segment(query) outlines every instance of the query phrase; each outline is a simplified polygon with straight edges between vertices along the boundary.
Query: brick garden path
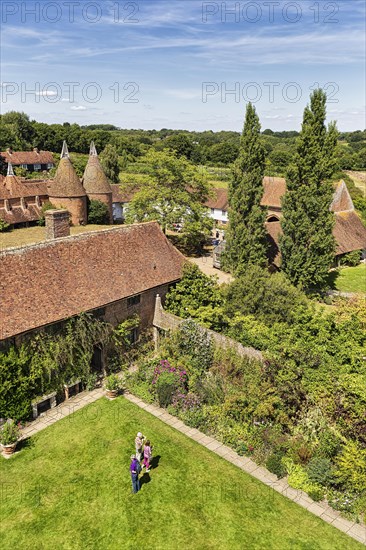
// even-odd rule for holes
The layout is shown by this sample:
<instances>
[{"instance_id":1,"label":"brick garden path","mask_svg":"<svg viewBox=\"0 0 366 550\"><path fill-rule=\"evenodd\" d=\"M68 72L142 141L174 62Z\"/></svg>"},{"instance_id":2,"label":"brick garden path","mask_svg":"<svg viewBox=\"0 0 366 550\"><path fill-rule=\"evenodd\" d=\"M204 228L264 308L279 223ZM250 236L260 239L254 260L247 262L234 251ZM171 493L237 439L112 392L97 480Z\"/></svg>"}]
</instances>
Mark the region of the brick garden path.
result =
<instances>
[{"instance_id":1,"label":"brick garden path","mask_svg":"<svg viewBox=\"0 0 366 550\"><path fill-rule=\"evenodd\" d=\"M274 475L248 458L240 456L234 451L213 438L208 436L196 429L188 427L179 419L169 414L166 410L144 402L131 394L125 393L125 398L139 407L208 449L252 476L279 493L283 495L358 541L366 545L366 526L358 524L341 517L340 513L332 509L324 502L314 502L303 491L292 489L284 479L279 479ZM99 388L89 392L83 392L45 413L40 417L22 429L22 439L32 436L62 418L66 417L87 405L103 397L103 389Z\"/></svg>"}]
</instances>

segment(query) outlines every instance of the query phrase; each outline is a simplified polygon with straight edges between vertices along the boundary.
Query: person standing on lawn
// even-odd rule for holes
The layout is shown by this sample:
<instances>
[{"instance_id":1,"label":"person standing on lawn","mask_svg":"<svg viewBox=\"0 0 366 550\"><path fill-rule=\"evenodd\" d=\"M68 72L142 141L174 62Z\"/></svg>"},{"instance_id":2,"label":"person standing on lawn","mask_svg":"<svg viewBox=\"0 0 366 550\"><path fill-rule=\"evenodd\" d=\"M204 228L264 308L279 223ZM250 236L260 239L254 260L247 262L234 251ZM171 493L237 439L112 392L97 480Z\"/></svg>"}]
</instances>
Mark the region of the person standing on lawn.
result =
<instances>
[{"instance_id":1,"label":"person standing on lawn","mask_svg":"<svg viewBox=\"0 0 366 550\"><path fill-rule=\"evenodd\" d=\"M149 440L147 440L144 446L144 456L143 463L146 468L146 472L149 472L150 468L150 463L152 455L152 448Z\"/></svg>"},{"instance_id":2,"label":"person standing on lawn","mask_svg":"<svg viewBox=\"0 0 366 550\"><path fill-rule=\"evenodd\" d=\"M135 443L136 457L138 461L141 461L144 441L145 438L141 432L138 432L136 437L135 439Z\"/></svg>"},{"instance_id":3,"label":"person standing on lawn","mask_svg":"<svg viewBox=\"0 0 366 550\"><path fill-rule=\"evenodd\" d=\"M141 471L141 466L135 455L131 455L131 460L130 469L132 484L132 491L134 494L138 492L140 488L139 475Z\"/></svg>"}]
</instances>

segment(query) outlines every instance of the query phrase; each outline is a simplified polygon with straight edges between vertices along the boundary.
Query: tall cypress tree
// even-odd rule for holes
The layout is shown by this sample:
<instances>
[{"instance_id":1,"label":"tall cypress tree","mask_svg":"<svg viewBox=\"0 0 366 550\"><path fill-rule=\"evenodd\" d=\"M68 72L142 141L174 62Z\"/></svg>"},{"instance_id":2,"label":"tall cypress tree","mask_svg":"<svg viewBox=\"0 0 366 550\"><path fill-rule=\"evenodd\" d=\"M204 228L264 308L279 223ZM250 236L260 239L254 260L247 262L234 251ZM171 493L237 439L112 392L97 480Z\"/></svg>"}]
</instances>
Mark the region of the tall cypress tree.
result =
<instances>
[{"instance_id":1,"label":"tall cypress tree","mask_svg":"<svg viewBox=\"0 0 366 550\"><path fill-rule=\"evenodd\" d=\"M298 139L294 165L289 168L286 180L287 191L283 201L283 218L281 222L283 234L279 244L282 255L282 268L292 283L305 289L313 287L323 288L326 284L328 273L334 259L335 249L335 242L332 232L334 221L334 216L330 209L333 193L333 186L329 180L335 168L335 150L338 134L335 123L331 123L327 129L325 125L326 111L326 93L320 89L314 91L310 98L310 105L305 108L301 133Z\"/></svg>"},{"instance_id":2,"label":"tall cypress tree","mask_svg":"<svg viewBox=\"0 0 366 550\"><path fill-rule=\"evenodd\" d=\"M223 257L223 267L238 275L244 272L248 266L253 265L265 266L267 262L267 243L265 227L266 209L260 205L263 194L263 179L265 167L265 151L260 138L260 123L254 106L250 102L246 109L246 113L238 159L234 162L232 179L229 185L229 225L226 235L226 247Z\"/></svg>"}]
</instances>

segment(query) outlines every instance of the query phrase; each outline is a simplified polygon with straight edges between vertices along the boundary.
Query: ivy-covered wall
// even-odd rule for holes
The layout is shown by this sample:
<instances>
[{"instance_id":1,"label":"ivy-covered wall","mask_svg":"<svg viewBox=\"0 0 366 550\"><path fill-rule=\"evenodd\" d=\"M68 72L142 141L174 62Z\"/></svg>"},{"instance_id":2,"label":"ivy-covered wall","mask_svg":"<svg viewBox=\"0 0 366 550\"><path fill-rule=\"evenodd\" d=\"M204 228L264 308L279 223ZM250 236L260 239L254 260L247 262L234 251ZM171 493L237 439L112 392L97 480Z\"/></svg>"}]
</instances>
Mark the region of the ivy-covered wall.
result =
<instances>
[{"instance_id":1,"label":"ivy-covered wall","mask_svg":"<svg viewBox=\"0 0 366 550\"><path fill-rule=\"evenodd\" d=\"M71 319L62 324L58 324L25 336L19 345L9 344L0 351L0 417L19 420L26 419L31 415L31 401L38 396L54 391L60 392L65 384L79 378L86 380L90 372L94 346L98 345L108 349L113 331L113 326L95 317L91 314L83 314Z\"/></svg>"}]
</instances>

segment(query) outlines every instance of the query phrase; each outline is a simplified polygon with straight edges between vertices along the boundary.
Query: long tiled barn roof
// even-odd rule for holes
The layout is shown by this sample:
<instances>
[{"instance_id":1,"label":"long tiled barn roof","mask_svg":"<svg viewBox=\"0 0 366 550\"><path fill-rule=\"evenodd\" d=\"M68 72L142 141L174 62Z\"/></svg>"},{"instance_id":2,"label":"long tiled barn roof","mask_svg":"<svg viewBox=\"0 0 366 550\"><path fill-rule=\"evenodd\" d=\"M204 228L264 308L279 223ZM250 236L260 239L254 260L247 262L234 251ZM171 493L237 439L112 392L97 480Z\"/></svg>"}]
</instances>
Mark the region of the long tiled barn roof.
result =
<instances>
[{"instance_id":1,"label":"long tiled barn roof","mask_svg":"<svg viewBox=\"0 0 366 550\"><path fill-rule=\"evenodd\" d=\"M47 151L36 151L38 150L17 152L14 151L9 150L0 153L0 155L4 158L6 163L12 163L12 165L16 166L24 164L55 164L55 161L51 152Z\"/></svg>"},{"instance_id":2,"label":"long tiled barn roof","mask_svg":"<svg viewBox=\"0 0 366 550\"><path fill-rule=\"evenodd\" d=\"M21 248L13 248L0 253L0 339L5 339L70 317L85 311L93 310L135 294L179 279L185 259L166 238L156 222L145 223L86 233L76 236L66 237Z\"/></svg>"}]
</instances>

